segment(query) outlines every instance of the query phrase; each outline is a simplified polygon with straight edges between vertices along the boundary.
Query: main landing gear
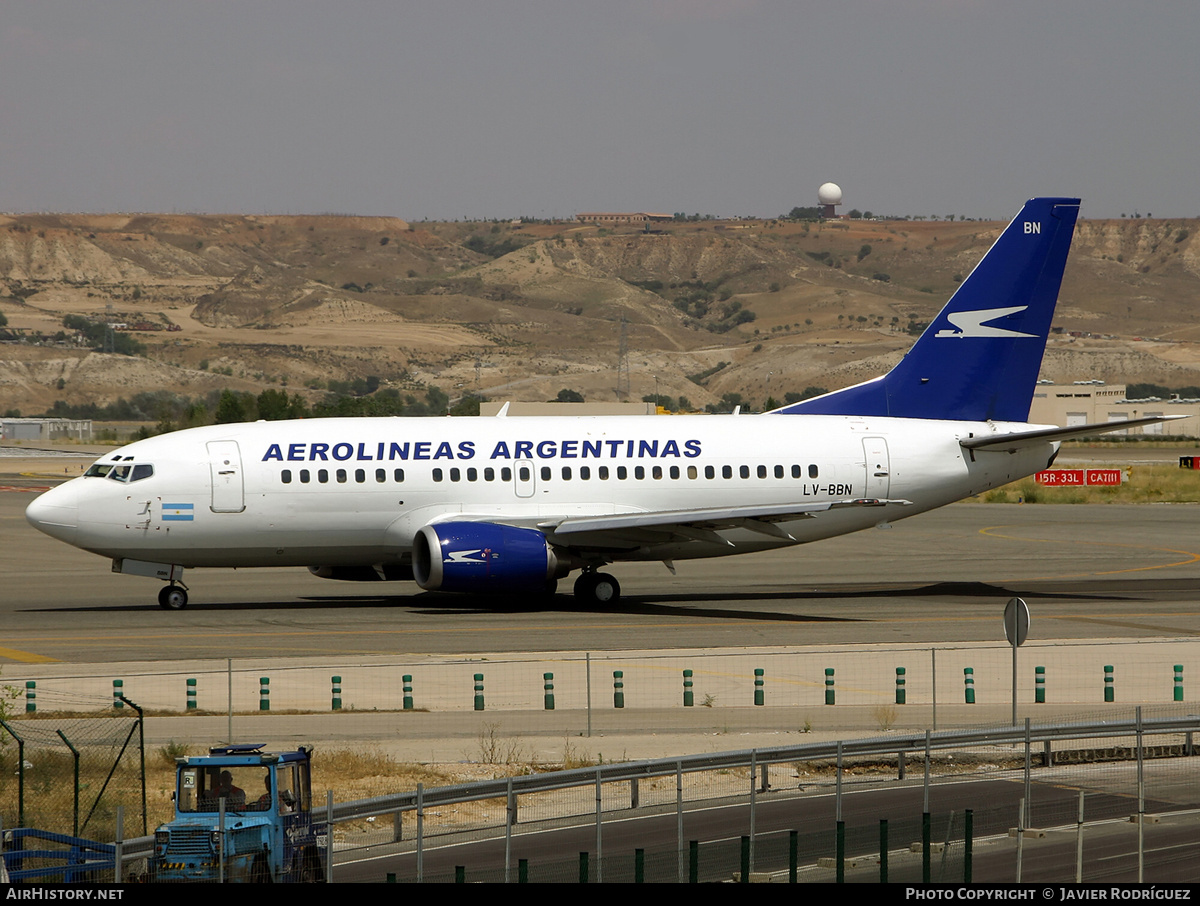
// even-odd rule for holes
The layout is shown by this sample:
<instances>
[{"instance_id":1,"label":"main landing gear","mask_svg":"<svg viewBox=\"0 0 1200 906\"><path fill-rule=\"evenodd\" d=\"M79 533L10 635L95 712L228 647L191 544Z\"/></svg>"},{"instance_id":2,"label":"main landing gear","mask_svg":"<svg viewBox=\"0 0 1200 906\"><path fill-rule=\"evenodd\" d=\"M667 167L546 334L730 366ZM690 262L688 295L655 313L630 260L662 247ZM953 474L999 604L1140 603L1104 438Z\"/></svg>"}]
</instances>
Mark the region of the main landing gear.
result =
<instances>
[{"instance_id":1,"label":"main landing gear","mask_svg":"<svg viewBox=\"0 0 1200 906\"><path fill-rule=\"evenodd\" d=\"M185 587L172 583L161 588L158 594L158 600L159 606L165 609L180 610L186 608L188 601L188 593Z\"/></svg>"},{"instance_id":2,"label":"main landing gear","mask_svg":"<svg viewBox=\"0 0 1200 906\"><path fill-rule=\"evenodd\" d=\"M585 604L601 606L615 606L620 600L620 587L616 578L608 574L589 570L582 573L575 582L574 589L574 596Z\"/></svg>"}]
</instances>

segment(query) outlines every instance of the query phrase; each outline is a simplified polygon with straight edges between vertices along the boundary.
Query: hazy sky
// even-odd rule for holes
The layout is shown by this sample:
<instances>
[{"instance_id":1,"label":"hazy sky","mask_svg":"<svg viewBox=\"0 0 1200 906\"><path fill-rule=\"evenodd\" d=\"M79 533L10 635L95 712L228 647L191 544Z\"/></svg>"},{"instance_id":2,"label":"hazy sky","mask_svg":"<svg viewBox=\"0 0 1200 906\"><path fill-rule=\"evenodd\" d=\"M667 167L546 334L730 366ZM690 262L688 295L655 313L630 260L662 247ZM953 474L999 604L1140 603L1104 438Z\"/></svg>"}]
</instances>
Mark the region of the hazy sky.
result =
<instances>
[{"instance_id":1,"label":"hazy sky","mask_svg":"<svg viewBox=\"0 0 1200 906\"><path fill-rule=\"evenodd\" d=\"M1081 195L1088 218L1152 212L1156 217L1200 217L1200 3L1195 0L620 0L242 0L0 0L0 210L379 214L414 219L571 216L580 211L627 210L773 216L816 201L816 188L829 179L843 186L846 205L878 213L1007 218L1035 194Z\"/></svg>"}]
</instances>

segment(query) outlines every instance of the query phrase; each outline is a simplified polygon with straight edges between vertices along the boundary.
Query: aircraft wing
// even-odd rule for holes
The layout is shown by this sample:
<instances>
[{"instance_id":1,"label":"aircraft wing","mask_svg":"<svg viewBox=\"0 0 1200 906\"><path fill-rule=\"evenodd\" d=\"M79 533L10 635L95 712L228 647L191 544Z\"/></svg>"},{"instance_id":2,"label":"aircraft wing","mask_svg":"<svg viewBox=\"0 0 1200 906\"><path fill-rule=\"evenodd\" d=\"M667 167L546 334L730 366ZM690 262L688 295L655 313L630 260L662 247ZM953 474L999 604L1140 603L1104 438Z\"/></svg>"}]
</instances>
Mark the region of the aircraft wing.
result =
<instances>
[{"instance_id":1,"label":"aircraft wing","mask_svg":"<svg viewBox=\"0 0 1200 906\"><path fill-rule=\"evenodd\" d=\"M721 529L742 528L786 541L797 541L794 537L776 524L803 518L813 518L830 510L851 507L880 507L890 504L911 505L911 501L873 498L862 498L851 500L716 508L712 507L575 517L539 522L537 526L553 540L563 544L612 547L634 547L649 543L663 543L676 538L703 541L733 546L731 542L716 533Z\"/></svg>"},{"instance_id":2,"label":"aircraft wing","mask_svg":"<svg viewBox=\"0 0 1200 906\"><path fill-rule=\"evenodd\" d=\"M960 445L967 450L988 450L1004 452L1012 452L1017 449L1044 443L1122 430L1128 428L1191 417L1187 415L1165 415L1145 417L1114 422L1096 423L1065 428L1048 428L1002 434L974 436L960 440Z\"/></svg>"}]
</instances>

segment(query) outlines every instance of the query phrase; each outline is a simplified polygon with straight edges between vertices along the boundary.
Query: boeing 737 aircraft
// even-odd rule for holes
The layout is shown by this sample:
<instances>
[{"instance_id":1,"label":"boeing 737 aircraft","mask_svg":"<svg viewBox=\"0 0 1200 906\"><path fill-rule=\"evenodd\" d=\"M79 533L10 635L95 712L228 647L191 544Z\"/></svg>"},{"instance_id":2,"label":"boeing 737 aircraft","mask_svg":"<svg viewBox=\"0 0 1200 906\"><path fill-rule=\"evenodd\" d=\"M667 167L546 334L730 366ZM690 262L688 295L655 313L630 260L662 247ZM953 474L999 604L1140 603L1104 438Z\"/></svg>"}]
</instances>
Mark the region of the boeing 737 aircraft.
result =
<instances>
[{"instance_id":1,"label":"boeing 737 aircraft","mask_svg":"<svg viewBox=\"0 0 1200 906\"><path fill-rule=\"evenodd\" d=\"M590 605L616 604L620 585L602 566L623 561L674 561L754 552L827 538L908 517L1046 469L1064 438L1162 421L1157 417L1065 429L1026 423L1079 207L1078 198L1037 198L1027 203L901 362L880 378L760 415L635 417L378 418L297 420L210 426L140 440L105 456L79 477L40 496L26 509L29 522L48 535L113 560L113 571L165 579L157 600L163 608L182 609L188 602L185 568L306 566L319 577L354 580L414 580L422 589L481 594L545 594L576 569L575 596Z\"/></svg>"}]
</instances>

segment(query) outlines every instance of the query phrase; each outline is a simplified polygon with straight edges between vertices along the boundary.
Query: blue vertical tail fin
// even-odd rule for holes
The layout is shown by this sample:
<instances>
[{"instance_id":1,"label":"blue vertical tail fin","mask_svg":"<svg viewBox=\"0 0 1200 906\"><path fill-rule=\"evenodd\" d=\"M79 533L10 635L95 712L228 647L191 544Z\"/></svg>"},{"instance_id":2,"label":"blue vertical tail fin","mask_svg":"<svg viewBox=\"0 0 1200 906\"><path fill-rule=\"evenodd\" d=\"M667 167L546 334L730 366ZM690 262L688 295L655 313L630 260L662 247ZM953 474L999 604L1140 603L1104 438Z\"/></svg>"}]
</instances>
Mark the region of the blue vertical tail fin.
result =
<instances>
[{"instance_id":1,"label":"blue vertical tail fin","mask_svg":"<svg viewBox=\"0 0 1200 906\"><path fill-rule=\"evenodd\" d=\"M1037 198L1029 200L902 360L885 376L779 409L777 413L878 416L978 421L989 420L1022 422L1027 419L1079 209L1079 198Z\"/></svg>"}]
</instances>

